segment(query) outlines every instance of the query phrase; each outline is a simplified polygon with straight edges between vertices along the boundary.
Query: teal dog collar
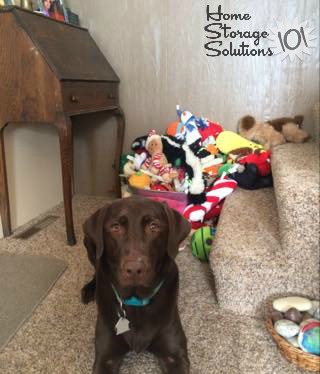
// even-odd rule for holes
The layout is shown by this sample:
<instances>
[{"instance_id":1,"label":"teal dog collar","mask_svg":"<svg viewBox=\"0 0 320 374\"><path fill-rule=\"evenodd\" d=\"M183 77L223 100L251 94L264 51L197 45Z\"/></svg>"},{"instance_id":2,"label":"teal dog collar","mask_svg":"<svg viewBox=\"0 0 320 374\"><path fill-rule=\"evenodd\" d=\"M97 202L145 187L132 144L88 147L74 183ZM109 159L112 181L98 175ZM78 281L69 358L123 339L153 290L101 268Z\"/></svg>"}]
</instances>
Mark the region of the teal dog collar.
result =
<instances>
[{"instance_id":1,"label":"teal dog collar","mask_svg":"<svg viewBox=\"0 0 320 374\"><path fill-rule=\"evenodd\" d=\"M124 305L138 307L142 307L148 305L153 297L157 294L164 282L164 280L162 280L154 289L152 292L148 297L141 299L135 296L131 296L131 297L126 299L122 299L113 284L111 284L113 290L115 294L117 299L121 306Z\"/></svg>"}]
</instances>

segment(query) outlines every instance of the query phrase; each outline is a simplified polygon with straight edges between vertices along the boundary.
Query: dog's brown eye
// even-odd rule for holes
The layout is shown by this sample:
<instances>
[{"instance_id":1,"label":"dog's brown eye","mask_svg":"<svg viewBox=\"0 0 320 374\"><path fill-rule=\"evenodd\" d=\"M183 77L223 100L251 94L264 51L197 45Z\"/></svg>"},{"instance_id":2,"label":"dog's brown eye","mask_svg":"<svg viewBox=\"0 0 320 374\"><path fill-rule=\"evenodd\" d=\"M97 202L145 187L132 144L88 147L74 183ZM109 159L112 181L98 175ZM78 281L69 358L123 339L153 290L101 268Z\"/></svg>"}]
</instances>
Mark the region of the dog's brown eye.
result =
<instances>
[{"instance_id":1,"label":"dog's brown eye","mask_svg":"<svg viewBox=\"0 0 320 374\"><path fill-rule=\"evenodd\" d=\"M114 232L116 232L120 231L121 227L119 223L113 223L111 226L111 230Z\"/></svg>"},{"instance_id":2,"label":"dog's brown eye","mask_svg":"<svg viewBox=\"0 0 320 374\"><path fill-rule=\"evenodd\" d=\"M149 229L154 232L155 232L159 231L160 227L160 225L156 222L150 222L149 225Z\"/></svg>"}]
</instances>

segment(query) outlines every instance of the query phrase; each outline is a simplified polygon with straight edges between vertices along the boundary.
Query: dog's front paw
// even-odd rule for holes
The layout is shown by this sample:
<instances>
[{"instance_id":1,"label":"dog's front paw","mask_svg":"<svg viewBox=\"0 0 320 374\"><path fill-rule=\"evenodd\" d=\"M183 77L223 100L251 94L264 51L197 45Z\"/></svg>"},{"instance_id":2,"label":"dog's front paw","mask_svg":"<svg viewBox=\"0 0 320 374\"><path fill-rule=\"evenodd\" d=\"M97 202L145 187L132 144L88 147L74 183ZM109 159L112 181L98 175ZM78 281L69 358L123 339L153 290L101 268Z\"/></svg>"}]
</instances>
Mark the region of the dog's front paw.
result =
<instances>
[{"instance_id":1,"label":"dog's front paw","mask_svg":"<svg viewBox=\"0 0 320 374\"><path fill-rule=\"evenodd\" d=\"M81 301L83 304L87 304L95 300L95 296L96 282L94 277L93 279L84 286L81 291Z\"/></svg>"}]
</instances>

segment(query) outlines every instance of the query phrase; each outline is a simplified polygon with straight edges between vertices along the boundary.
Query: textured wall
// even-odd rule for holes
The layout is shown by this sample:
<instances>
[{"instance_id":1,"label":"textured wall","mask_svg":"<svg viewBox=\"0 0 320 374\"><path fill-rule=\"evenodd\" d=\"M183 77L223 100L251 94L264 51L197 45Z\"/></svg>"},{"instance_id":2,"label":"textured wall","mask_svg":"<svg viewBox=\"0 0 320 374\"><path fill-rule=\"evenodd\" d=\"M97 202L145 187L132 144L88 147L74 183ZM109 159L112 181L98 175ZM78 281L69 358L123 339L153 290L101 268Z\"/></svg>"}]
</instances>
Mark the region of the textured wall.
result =
<instances>
[{"instance_id":1,"label":"textured wall","mask_svg":"<svg viewBox=\"0 0 320 374\"><path fill-rule=\"evenodd\" d=\"M56 129L49 125L9 124L5 130L5 138L6 160L11 218L12 228L14 229L22 225L57 204L62 200L62 191L59 144L58 135ZM0 237L2 237L2 228L0 219Z\"/></svg>"},{"instance_id":2,"label":"textured wall","mask_svg":"<svg viewBox=\"0 0 320 374\"><path fill-rule=\"evenodd\" d=\"M234 13L249 13L253 17L248 21L232 21L233 30L265 30L275 25L275 21L298 19L299 22L309 20L315 27L314 35L319 35L319 5L317 0L296 0L259 2L247 0L238 1L150 0L88 0L84 2L68 0L68 4L80 15L83 26L87 27L121 79L120 98L127 117L127 125L124 148L128 151L131 140L151 128L164 131L167 123L175 119L175 104L180 103L182 107L221 122L226 128L236 130L238 118L247 113L252 113L260 119L302 113L306 116L306 129L312 131L312 108L315 102L319 100L319 39L316 40L316 48L312 50L311 55L304 55L303 61L296 58L292 63L287 57L283 62L279 56L265 57L207 57L203 46L206 41L206 33L203 28L207 23L205 10L206 4L210 4L214 10L221 3L223 11ZM102 193L113 185L110 176L111 155L107 150L109 145L97 144L97 139L108 139L115 134L112 126L97 126L94 139L86 139L87 130L83 124L76 133L76 160L78 183L78 191L96 193ZM88 171L88 162L78 160L86 160L91 153L90 159L98 162L107 161L107 169L103 172L99 173L92 168ZM89 172L93 180L88 180L85 176Z\"/></svg>"}]
</instances>

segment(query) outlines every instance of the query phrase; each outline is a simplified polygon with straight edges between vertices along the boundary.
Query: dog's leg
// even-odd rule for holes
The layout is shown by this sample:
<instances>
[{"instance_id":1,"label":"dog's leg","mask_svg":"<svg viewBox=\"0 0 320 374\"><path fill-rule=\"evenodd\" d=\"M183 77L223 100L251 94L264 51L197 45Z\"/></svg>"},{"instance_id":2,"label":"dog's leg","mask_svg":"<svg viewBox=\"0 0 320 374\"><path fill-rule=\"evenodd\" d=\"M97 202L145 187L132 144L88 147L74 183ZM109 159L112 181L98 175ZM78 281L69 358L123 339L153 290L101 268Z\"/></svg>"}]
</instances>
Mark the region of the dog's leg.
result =
<instances>
[{"instance_id":1,"label":"dog's leg","mask_svg":"<svg viewBox=\"0 0 320 374\"><path fill-rule=\"evenodd\" d=\"M125 355L129 350L125 342L120 338L115 336L113 332L111 332L109 328L99 316L97 320L95 339L95 360L93 368L93 374L119 374L122 360Z\"/></svg>"},{"instance_id":2,"label":"dog's leg","mask_svg":"<svg viewBox=\"0 0 320 374\"><path fill-rule=\"evenodd\" d=\"M93 374L119 374L122 360L122 358L123 357L115 359L111 360L111 359L105 362L103 361L95 361L93 369Z\"/></svg>"},{"instance_id":3,"label":"dog's leg","mask_svg":"<svg viewBox=\"0 0 320 374\"><path fill-rule=\"evenodd\" d=\"M96 265L96 248L95 244L91 238L87 235L85 235L83 242L84 246L86 247L88 258L90 262L93 266L94 268Z\"/></svg>"},{"instance_id":4,"label":"dog's leg","mask_svg":"<svg viewBox=\"0 0 320 374\"><path fill-rule=\"evenodd\" d=\"M179 317L177 313L175 321L160 331L158 336L156 336L148 350L158 357L163 373L168 374L190 374L190 363L188 358L187 345L187 340L182 327Z\"/></svg>"},{"instance_id":5,"label":"dog's leg","mask_svg":"<svg viewBox=\"0 0 320 374\"><path fill-rule=\"evenodd\" d=\"M87 304L90 302L94 301L95 297L96 283L95 275L94 278L83 287L81 291L81 300L83 304Z\"/></svg>"}]
</instances>

